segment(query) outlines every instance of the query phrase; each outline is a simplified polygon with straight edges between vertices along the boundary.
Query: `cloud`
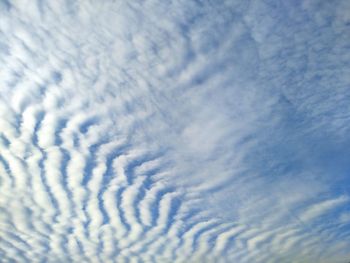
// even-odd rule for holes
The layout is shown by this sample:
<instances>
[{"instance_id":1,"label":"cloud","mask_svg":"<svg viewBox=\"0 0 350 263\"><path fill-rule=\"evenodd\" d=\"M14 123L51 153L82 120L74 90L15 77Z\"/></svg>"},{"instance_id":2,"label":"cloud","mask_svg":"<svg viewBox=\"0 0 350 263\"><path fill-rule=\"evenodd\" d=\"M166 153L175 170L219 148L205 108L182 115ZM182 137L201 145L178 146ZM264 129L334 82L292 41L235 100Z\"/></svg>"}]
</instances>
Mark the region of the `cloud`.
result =
<instances>
[{"instance_id":1,"label":"cloud","mask_svg":"<svg viewBox=\"0 0 350 263\"><path fill-rule=\"evenodd\" d=\"M90 1L29 1L25 3L2 1L0 5L0 167L0 256L4 262L79 262L346 262L349 258L348 162L348 100L349 94L348 62L348 4L342 0L331 4L314 0L301 2L223 1L219 4L212 1Z\"/></svg>"},{"instance_id":2,"label":"cloud","mask_svg":"<svg viewBox=\"0 0 350 263\"><path fill-rule=\"evenodd\" d=\"M309 221L321 216L326 213L330 210L335 209L336 207L345 203L349 200L347 196L342 196L332 200L327 200L320 203L314 205L307 210L302 214L301 219L304 221Z\"/></svg>"}]
</instances>

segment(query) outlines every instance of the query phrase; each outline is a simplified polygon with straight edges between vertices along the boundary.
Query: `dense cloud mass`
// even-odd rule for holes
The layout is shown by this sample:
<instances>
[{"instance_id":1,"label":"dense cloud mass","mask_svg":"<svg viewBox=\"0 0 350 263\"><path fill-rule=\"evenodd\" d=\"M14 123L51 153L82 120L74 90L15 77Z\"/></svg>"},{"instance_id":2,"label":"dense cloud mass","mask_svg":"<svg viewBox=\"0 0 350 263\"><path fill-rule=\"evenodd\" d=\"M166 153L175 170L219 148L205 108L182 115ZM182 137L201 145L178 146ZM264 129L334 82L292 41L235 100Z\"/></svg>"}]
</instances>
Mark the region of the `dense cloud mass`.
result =
<instances>
[{"instance_id":1,"label":"dense cloud mass","mask_svg":"<svg viewBox=\"0 0 350 263\"><path fill-rule=\"evenodd\" d=\"M304 0L300 1L256 0L114 0L1 0L0 5L0 262L155 262L320 263L344 263L350 261L350 136L350 0Z\"/></svg>"}]
</instances>

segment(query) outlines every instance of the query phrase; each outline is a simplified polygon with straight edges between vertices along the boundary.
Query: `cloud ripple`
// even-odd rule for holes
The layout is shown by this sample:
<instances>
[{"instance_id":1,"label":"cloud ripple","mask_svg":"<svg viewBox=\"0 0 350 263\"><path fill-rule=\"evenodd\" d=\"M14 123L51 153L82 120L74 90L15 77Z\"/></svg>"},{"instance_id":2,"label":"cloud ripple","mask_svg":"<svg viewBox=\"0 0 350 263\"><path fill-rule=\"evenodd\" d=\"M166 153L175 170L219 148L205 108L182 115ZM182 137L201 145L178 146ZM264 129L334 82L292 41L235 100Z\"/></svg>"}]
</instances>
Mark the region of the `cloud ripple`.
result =
<instances>
[{"instance_id":1,"label":"cloud ripple","mask_svg":"<svg viewBox=\"0 0 350 263\"><path fill-rule=\"evenodd\" d=\"M349 260L350 232L349 190L345 187L348 183L349 109L348 46L349 4L345 1L330 3L319 1L221 1L104 1L0 1L0 199L0 262L345 262Z\"/></svg>"}]
</instances>

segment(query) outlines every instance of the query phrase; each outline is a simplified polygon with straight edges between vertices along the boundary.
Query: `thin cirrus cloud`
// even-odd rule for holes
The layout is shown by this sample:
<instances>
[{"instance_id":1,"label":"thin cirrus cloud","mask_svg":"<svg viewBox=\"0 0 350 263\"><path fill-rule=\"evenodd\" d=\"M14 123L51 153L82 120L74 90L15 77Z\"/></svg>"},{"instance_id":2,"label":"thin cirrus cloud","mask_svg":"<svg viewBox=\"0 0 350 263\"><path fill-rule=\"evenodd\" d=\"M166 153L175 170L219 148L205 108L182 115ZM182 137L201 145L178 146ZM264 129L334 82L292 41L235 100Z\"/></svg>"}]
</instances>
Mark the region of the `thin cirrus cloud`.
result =
<instances>
[{"instance_id":1,"label":"thin cirrus cloud","mask_svg":"<svg viewBox=\"0 0 350 263\"><path fill-rule=\"evenodd\" d=\"M345 1L220 1L61 1L0 1L0 8L0 203L0 262L340 262L349 262L350 231L349 222L348 159L349 107L349 3Z\"/></svg>"}]
</instances>

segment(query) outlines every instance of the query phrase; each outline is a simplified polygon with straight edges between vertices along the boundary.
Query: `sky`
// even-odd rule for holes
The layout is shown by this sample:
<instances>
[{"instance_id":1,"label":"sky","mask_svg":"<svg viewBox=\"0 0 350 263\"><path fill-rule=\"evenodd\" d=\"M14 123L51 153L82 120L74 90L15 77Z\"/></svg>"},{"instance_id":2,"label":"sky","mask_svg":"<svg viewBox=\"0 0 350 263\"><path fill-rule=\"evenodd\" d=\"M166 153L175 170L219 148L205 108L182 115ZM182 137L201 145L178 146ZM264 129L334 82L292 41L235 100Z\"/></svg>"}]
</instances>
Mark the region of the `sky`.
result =
<instances>
[{"instance_id":1,"label":"sky","mask_svg":"<svg viewBox=\"0 0 350 263\"><path fill-rule=\"evenodd\" d=\"M344 0L133 0L0 0L0 262L88 262L225 263L346 263L350 261L350 64L350 1Z\"/></svg>"}]
</instances>

